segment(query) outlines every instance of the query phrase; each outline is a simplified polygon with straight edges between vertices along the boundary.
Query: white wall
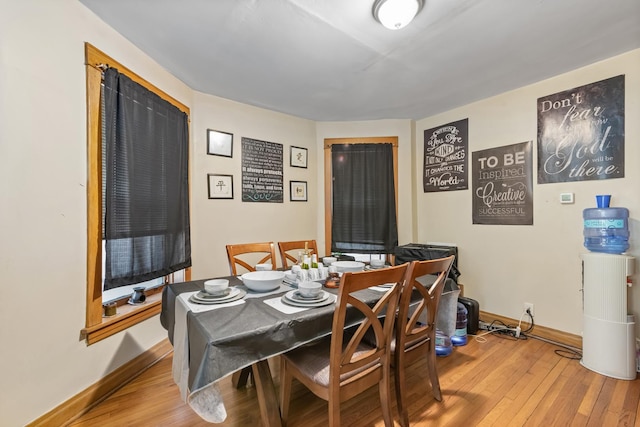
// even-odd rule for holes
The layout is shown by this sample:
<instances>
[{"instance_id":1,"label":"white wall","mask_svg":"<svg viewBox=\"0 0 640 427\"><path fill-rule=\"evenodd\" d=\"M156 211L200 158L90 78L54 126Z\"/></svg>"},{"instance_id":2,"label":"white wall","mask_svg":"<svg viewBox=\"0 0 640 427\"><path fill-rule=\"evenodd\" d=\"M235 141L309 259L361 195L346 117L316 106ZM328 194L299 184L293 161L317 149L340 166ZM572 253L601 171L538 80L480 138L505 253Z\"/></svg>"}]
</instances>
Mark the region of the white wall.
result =
<instances>
[{"instance_id":1,"label":"white wall","mask_svg":"<svg viewBox=\"0 0 640 427\"><path fill-rule=\"evenodd\" d=\"M3 366L3 394L0 400L1 426L23 425L39 417L93 384L112 371L168 336L157 316L88 348L80 338L80 330L85 326L86 270L86 185L87 175L84 42L89 42L150 82L191 108L191 162L193 279L228 274L224 247L226 243L315 237L317 212L315 175L318 161L314 154L315 126L312 122L194 92L167 72L75 0L0 0L0 212L0 268L2 272L0 323L0 360ZM284 144L285 202L276 204L241 203L240 145L242 136ZM234 154L232 159L206 155L206 131L207 127L234 133ZM235 200L207 200L206 173L234 174ZM290 203L288 186L291 179L309 181L309 203ZM289 167L289 145L309 147L309 165L307 169Z\"/></svg>"},{"instance_id":2,"label":"white wall","mask_svg":"<svg viewBox=\"0 0 640 427\"><path fill-rule=\"evenodd\" d=\"M91 385L113 370L165 338L166 333L156 317L89 347L80 338L80 331L85 325L86 271L86 188L87 174L84 43L88 41L185 104L191 105L192 91L160 67L96 17L76 0L0 0L0 180L0 270L3 274L0 289L0 362L3 367L0 424L4 426L25 425Z\"/></svg>"},{"instance_id":3,"label":"white wall","mask_svg":"<svg viewBox=\"0 0 640 427\"><path fill-rule=\"evenodd\" d=\"M469 152L527 141L533 141L534 153L534 226L472 225L472 189L452 192L424 193L420 189L417 201L419 238L421 242L436 241L457 243L460 253L461 282L465 284L465 294L479 301L481 310L520 319L524 302L535 303L535 319L537 324L575 334L582 334L581 254L588 251L583 247L582 209L595 207L595 194L612 194L612 206L628 207L630 214L630 255L640 256L640 173L638 169L640 130L640 49L538 83L418 121L415 166L417 171L413 179L421 184L424 148L422 135L424 130L460 119L469 118ZM621 74L626 74L625 107L625 178L615 179L538 185L536 178L537 99L552 94ZM640 291L637 284L631 291L631 310L640 320ZM564 192L575 192L575 205L560 205L558 195ZM637 283L640 275L632 276Z\"/></svg>"},{"instance_id":4,"label":"white wall","mask_svg":"<svg viewBox=\"0 0 640 427\"><path fill-rule=\"evenodd\" d=\"M318 188L315 181L316 170L320 160L314 151L315 137L315 126L314 122L196 92L194 99L191 130L193 143L191 155L192 162L191 203L193 260L192 279L197 279L229 274L225 244L239 243L314 239L316 235L316 214L318 210ZM284 178L284 203L242 202L241 171L241 141L243 137L283 144ZM214 129L234 134L233 143L233 158L206 155L206 129ZM234 200L207 199L207 173L233 174ZM308 189L308 202L290 202L289 197L290 180L307 181ZM290 145L308 148L308 168L290 167Z\"/></svg>"}]
</instances>

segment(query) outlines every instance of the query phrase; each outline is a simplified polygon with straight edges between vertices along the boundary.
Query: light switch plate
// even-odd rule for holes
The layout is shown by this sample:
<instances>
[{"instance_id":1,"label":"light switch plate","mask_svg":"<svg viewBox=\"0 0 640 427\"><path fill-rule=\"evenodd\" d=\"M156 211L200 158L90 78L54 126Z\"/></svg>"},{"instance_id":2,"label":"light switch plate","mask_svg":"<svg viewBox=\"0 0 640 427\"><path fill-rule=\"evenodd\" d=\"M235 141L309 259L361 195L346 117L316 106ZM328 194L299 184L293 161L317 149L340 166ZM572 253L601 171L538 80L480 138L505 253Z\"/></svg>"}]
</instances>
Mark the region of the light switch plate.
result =
<instances>
[{"instance_id":1,"label":"light switch plate","mask_svg":"<svg viewBox=\"0 0 640 427\"><path fill-rule=\"evenodd\" d=\"M574 202L574 193L561 193L560 196L560 203L563 204L573 204Z\"/></svg>"}]
</instances>

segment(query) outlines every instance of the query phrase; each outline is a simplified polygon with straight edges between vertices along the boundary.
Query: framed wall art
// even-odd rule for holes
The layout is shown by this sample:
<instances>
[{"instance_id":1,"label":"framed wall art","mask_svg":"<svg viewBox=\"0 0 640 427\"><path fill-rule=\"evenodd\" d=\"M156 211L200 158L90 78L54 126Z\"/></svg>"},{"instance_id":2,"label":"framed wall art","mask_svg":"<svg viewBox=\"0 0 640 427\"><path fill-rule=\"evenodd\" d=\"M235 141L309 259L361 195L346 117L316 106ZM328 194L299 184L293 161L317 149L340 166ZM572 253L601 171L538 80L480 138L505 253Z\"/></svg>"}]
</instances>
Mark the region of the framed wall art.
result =
<instances>
[{"instance_id":1,"label":"framed wall art","mask_svg":"<svg viewBox=\"0 0 640 427\"><path fill-rule=\"evenodd\" d=\"M308 201L307 192L307 181L290 181L290 201Z\"/></svg>"},{"instance_id":2,"label":"framed wall art","mask_svg":"<svg viewBox=\"0 0 640 427\"><path fill-rule=\"evenodd\" d=\"M213 174L207 174L208 182L208 199L233 199L233 175Z\"/></svg>"},{"instance_id":3,"label":"framed wall art","mask_svg":"<svg viewBox=\"0 0 640 427\"><path fill-rule=\"evenodd\" d=\"M251 203L284 203L283 155L283 145L278 143L242 137L241 142L241 201Z\"/></svg>"},{"instance_id":4,"label":"framed wall art","mask_svg":"<svg viewBox=\"0 0 640 427\"><path fill-rule=\"evenodd\" d=\"M212 155L227 157L232 157L233 147L233 134L225 132L209 129L207 129L207 154Z\"/></svg>"},{"instance_id":5,"label":"framed wall art","mask_svg":"<svg viewBox=\"0 0 640 427\"><path fill-rule=\"evenodd\" d=\"M307 155L308 151L306 148L291 146L290 149L290 166L295 167L303 168L307 168Z\"/></svg>"}]
</instances>

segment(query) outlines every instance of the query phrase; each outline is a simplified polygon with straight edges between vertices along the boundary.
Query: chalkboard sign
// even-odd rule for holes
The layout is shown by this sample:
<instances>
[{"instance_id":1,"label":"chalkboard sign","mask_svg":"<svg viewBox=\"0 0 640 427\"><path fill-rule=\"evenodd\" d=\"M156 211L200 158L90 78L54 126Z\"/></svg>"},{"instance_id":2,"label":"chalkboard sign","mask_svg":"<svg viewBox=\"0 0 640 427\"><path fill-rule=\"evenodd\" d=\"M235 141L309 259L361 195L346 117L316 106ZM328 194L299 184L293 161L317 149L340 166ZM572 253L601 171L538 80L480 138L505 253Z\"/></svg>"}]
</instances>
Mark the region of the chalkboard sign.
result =
<instances>
[{"instance_id":1,"label":"chalkboard sign","mask_svg":"<svg viewBox=\"0 0 640 427\"><path fill-rule=\"evenodd\" d=\"M281 144L247 138L243 137L241 141L242 149L242 200L248 202L270 202L283 203L283 145Z\"/></svg>"},{"instance_id":2,"label":"chalkboard sign","mask_svg":"<svg viewBox=\"0 0 640 427\"><path fill-rule=\"evenodd\" d=\"M538 184L561 182L624 178L624 116L625 86L624 75L618 76L538 99L537 111L538 119Z\"/></svg>"},{"instance_id":3,"label":"chalkboard sign","mask_svg":"<svg viewBox=\"0 0 640 427\"><path fill-rule=\"evenodd\" d=\"M423 184L424 192L434 192L459 190L468 188L468 119L464 119L424 131L424 167Z\"/></svg>"},{"instance_id":4,"label":"chalkboard sign","mask_svg":"<svg viewBox=\"0 0 640 427\"><path fill-rule=\"evenodd\" d=\"M472 208L473 224L533 225L532 141L521 143L479 151L472 153L473 171L473 191Z\"/></svg>"}]
</instances>

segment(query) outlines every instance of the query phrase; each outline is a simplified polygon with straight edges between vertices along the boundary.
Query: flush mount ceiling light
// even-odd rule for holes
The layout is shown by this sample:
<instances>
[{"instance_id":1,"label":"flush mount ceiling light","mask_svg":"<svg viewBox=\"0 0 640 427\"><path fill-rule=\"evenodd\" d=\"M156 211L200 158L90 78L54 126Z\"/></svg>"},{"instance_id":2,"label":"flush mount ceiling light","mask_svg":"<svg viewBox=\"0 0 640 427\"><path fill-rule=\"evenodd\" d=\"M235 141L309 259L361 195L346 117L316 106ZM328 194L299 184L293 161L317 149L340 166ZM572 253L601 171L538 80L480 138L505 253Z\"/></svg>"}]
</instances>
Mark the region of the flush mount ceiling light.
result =
<instances>
[{"instance_id":1,"label":"flush mount ceiling light","mask_svg":"<svg viewBox=\"0 0 640 427\"><path fill-rule=\"evenodd\" d=\"M373 5L373 15L377 21L387 28L393 30L401 29L410 23L424 5L424 0L376 0Z\"/></svg>"}]
</instances>

